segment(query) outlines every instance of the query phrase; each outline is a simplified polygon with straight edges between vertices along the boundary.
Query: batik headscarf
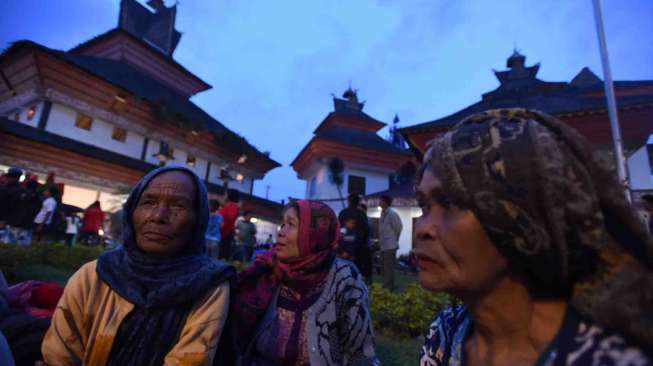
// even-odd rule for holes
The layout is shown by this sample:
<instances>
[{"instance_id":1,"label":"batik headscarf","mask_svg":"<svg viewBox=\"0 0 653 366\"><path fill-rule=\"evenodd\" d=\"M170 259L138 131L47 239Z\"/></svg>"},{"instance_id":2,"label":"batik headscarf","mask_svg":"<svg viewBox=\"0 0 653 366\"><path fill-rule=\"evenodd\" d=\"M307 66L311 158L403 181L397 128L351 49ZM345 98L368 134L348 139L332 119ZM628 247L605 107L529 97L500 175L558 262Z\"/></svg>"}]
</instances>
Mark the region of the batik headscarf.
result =
<instances>
[{"instance_id":1,"label":"batik headscarf","mask_svg":"<svg viewBox=\"0 0 653 366\"><path fill-rule=\"evenodd\" d=\"M424 158L424 169L430 169L441 180L444 191L455 205L473 211L491 240L516 272L524 274L536 295L540 290L549 294L560 288L581 313L610 328L615 329L642 342L653 344L653 319L650 315L653 308L653 244L625 196L623 187L605 161L578 132L553 117L540 112L521 109L489 110L466 118L445 134L433 140Z\"/></svg>"},{"instance_id":2,"label":"batik headscarf","mask_svg":"<svg viewBox=\"0 0 653 366\"><path fill-rule=\"evenodd\" d=\"M281 283L300 293L304 293L318 285L327 275L335 257L335 248L338 241L339 225L337 217L331 208L325 204L317 201L300 200L288 205L297 209L299 217L298 234L299 257L283 262L276 259L276 247L257 256L252 264L239 274L236 287L236 299L232 303L231 311L234 316L236 339L240 347L246 347L258 324L272 300L278 286Z\"/></svg>"},{"instance_id":3,"label":"batik headscarf","mask_svg":"<svg viewBox=\"0 0 653 366\"><path fill-rule=\"evenodd\" d=\"M199 177L190 170L182 167L162 167L149 172L133 189L123 208L122 244L118 249L102 254L97 261L97 272L100 279L119 295L135 305L134 309L123 321L114 340L108 365L161 365L165 356L176 342L186 317L195 303L209 291L235 275L235 271L232 267L206 256L205 233L208 222L208 203L206 187ZM196 222L195 229L184 252L174 258L167 258L143 252L137 245L132 216L142 194L150 182L159 175L170 171L180 171L192 178L196 188Z\"/></svg>"}]
</instances>

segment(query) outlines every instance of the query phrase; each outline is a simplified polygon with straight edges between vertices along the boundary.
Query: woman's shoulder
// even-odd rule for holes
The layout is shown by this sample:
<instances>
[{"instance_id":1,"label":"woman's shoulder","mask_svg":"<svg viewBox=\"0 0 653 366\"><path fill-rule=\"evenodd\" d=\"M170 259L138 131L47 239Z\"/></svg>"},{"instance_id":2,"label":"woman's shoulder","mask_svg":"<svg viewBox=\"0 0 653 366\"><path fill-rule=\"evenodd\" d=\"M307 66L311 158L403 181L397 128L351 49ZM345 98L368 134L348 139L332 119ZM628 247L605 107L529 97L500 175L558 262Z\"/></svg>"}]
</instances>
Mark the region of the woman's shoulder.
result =
<instances>
[{"instance_id":1,"label":"woman's shoulder","mask_svg":"<svg viewBox=\"0 0 653 366\"><path fill-rule=\"evenodd\" d=\"M352 283L357 283L359 282L364 284L364 281L362 275L354 263L348 260L336 257L331 269L331 275L335 280L342 281L346 281Z\"/></svg>"},{"instance_id":2,"label":"woman's shoulder","mask_svg":"<svg viewBox=\"0 0 653 366\"><path fill-rule=\"evenodd\" d=\"M99 280L96 269L97 269L97 260L93 260L82 265L71 277L68 282L68 284L72 283L76 283L81 281L90 282L94 282Z\"/></svg>"},{"instance_id":3,"label":"woman's shoulder","mask_svg":"<svg viewBox=\"0 0 653 366\"><path fill-rule=\"evenodd\" d=\"M562 336L567 339L559 346L558 355L566 359L567 364L590 365L653 365L653 360L650 353L646 351L625 337L615 332L605 328L594 322L588 319L580 319L577 326L572 334L568 336ZM600 359L600 363L595 361Z\"/></svg>"},{"instance_id":4,"label":"woman's shoulder","mask_svg":"<svg viewBox=\"0 0 653 366\"><path fill-rule=\"evenodd\" d=\"M98 290L103 286L96 271L97 264L97 260L94 260L83 265L67 280L64 291L71 296L81 298L83 298Z\"/></svg>"},{"instance_id":5,"label":"woman's shoulder","mask_svg":"<svg viewBox=\"0 0 653 366\"><path fill-rule=\"evenodd\" d=\"M439 314L435 316L428 329L424 344L422 347L420 357L420 364L437 365L442 365L447 364L447 360L454 353L451 351L462 345L469 325L469 317L467 309L464 305L458 305L442 310Z\"/></svg>"}]
</instances>

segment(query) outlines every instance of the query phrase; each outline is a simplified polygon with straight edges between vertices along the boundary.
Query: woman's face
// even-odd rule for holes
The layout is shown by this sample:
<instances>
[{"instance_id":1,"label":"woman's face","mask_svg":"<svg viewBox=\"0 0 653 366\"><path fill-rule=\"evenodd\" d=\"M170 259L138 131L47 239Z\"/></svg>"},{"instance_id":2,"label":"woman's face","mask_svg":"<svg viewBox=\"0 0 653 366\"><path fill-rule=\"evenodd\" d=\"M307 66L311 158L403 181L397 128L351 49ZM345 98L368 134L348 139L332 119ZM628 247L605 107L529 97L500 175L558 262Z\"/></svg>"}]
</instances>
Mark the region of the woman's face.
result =
<instances>
[{"instance_id":1,"label":"woman's face","mask_svg":"<svg viewBox=\"0 0 653 366\"><path fill-rule=\"evenodd\" d=\"M472 211L461 209L451 204L442 190L441 181L427 168L417 188L417 195L423 214L416 222L414 239L419 268L419 278L421 286L432 291L445 291L459 296L489 289L499 279L506 275L507 263L490 241L480 223Z\"/></svg>"},{"instance_id":2,"label":"woman's face","mask_svg":"<svg viewBox=\"0 0 653 366\"><path fill-rule=\"evenodd\" d=\"M283 217L283 222L280 230L278 234L277 249L277 258L282 261L288 260L299 257L300 253L298 243L298 238L299 216L296 208L292 207L285 210Z\"/></svg>"}]
</instances>

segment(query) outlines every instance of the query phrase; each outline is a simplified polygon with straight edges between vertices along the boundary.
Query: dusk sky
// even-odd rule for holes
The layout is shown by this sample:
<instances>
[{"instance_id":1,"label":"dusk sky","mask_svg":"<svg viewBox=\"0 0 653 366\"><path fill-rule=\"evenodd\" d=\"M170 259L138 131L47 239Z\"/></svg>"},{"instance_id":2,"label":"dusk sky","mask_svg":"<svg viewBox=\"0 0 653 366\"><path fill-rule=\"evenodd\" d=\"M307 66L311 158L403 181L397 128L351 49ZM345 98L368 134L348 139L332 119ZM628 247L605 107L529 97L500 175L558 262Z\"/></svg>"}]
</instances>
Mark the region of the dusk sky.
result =
<instances>
[{"instance_id":1,"label":"dusk sky","mask_svg":"<svg viewBox=\"0 0 653 366\"><path fill-rule=\"evenodd\" d=\"M443 117L479 100L481 94L499 86L492 69L502 70L515 45L527 58L527 66L540 61L539 79L550 81L570 81L585 65L603 78L591 0L527 1L362 0L330 1L215 0L209 1L183 0L178 3L177 28L183 35L173 58L214 87L192 98L199 106L283 165L256 183L254 193L265 198L266 186L270 186L270 199L277 200L304 196L305 185L288 165L309 140L315 127L333 108L331 93L340 96L350 82L361 100L367 101L364 111L379 120L389 123L397 112L403 127ZM17 40L28 39L56 49L66 50L117 25L120 0L57 1L4 0L0 2L0 47ZM608 0L603 2L603 13L614 80L653 80L653 0Z\"/></svg>"}]
</instances>

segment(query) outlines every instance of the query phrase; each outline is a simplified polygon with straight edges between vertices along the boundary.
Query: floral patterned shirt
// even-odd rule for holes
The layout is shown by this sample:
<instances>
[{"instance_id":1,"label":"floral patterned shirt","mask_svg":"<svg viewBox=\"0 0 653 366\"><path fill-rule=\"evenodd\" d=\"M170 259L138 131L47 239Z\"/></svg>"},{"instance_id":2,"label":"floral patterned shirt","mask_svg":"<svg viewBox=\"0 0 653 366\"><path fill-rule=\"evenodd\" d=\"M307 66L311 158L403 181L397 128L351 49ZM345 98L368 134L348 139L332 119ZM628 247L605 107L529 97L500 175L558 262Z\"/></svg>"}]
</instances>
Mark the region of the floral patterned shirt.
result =
<instances>
[{"instance_id":1,"label":"floral patterned shirt","mask_svg":"<svg viewBox=\"0 0 653 366\"><path fill-rule=\"evenodd\" d=\"M569 307L561 328L556 336L549 346L540 356L535 366L574 366L578 365L599 366L644 366L653 365L652 357L639 348L631 344L619 335L606 330L589 320L583 319L570 307ZM443 310L434 320L430 326L423 346L420 353L420 366L464 366L464 347L466 339L471 333L473 325L472 320L465 306L460 305Z\"/></svg>"}]
</instances>

